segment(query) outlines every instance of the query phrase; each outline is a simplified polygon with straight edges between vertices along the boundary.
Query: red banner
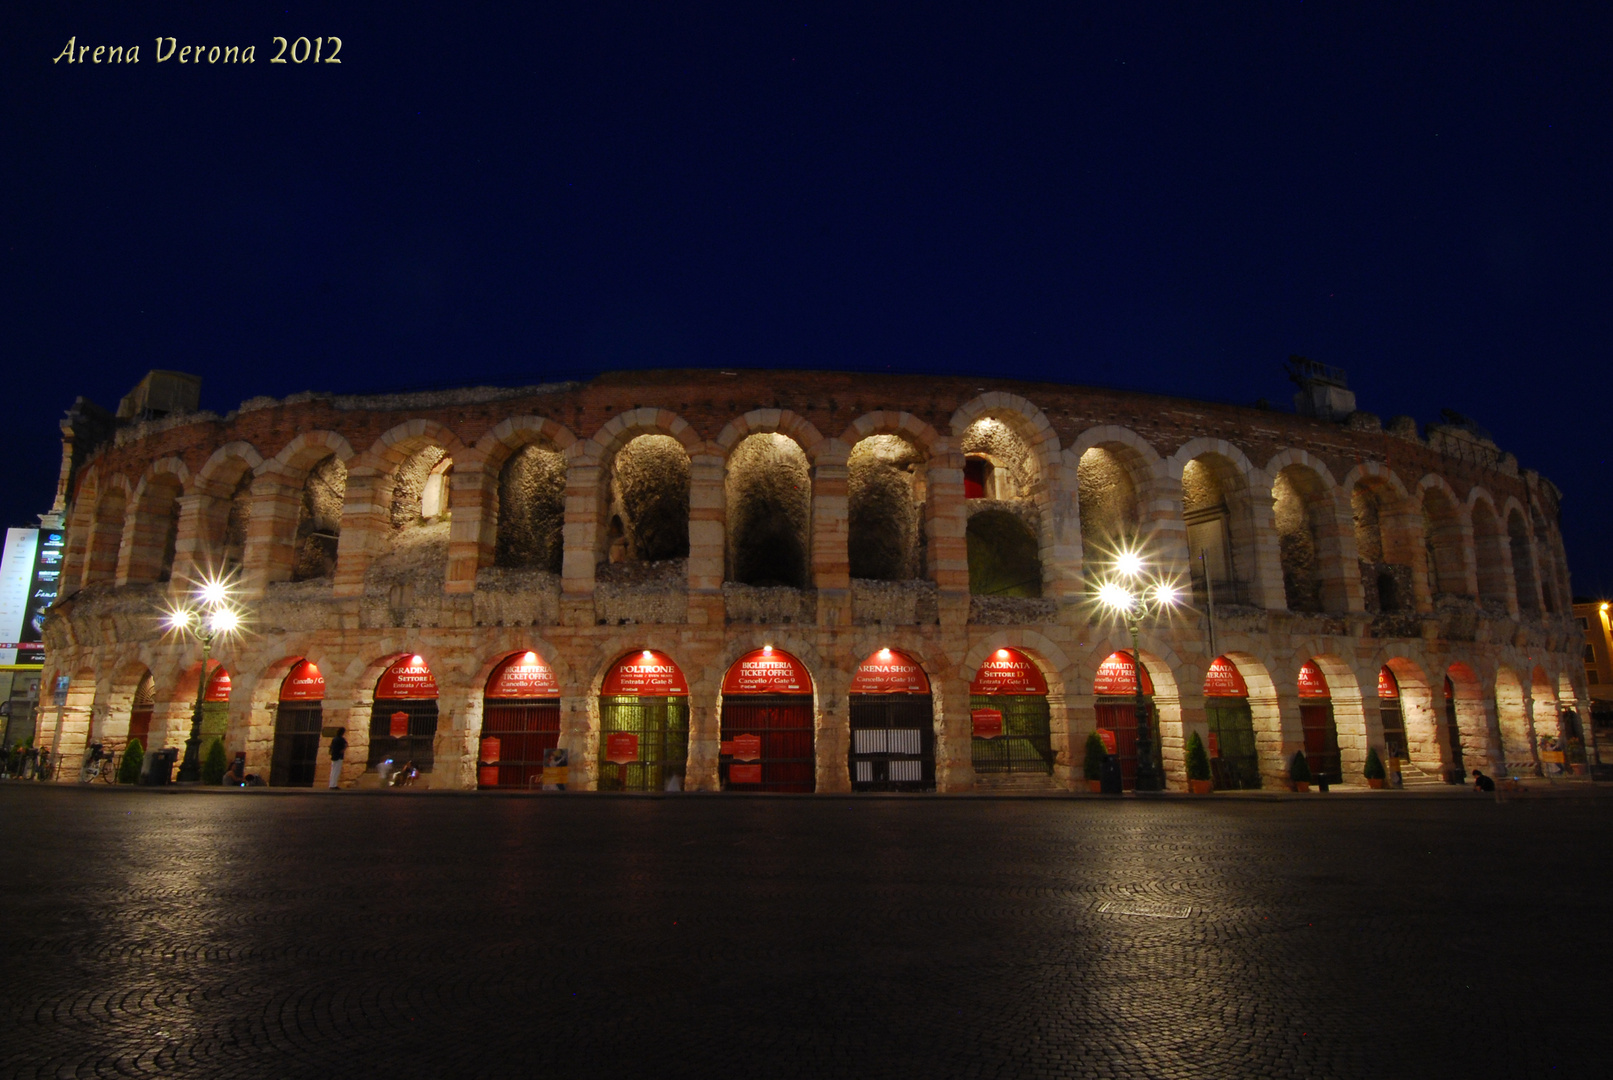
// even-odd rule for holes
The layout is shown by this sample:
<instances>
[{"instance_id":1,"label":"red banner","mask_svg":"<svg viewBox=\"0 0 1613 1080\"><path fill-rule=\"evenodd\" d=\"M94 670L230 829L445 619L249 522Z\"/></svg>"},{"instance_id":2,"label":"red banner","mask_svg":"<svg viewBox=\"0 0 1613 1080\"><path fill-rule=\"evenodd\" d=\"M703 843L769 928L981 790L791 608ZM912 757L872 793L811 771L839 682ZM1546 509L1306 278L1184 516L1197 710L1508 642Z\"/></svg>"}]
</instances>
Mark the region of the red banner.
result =
<instances>
[{"instance_id":1,"label":"red banner","mask_svg":"<svg viewBox=\"0 0 1613 1080\"><path fill-rule=\"evenodd\" d=\"M231 678L228 672L222 667L217 667L210 676L204 699L207 702L227 702L230 696Z\"/></svg>"},{"instance_id":2,"label":"red banner","mask_svg":"<svg viewBox=\"0 0 1613 1080\"><path fill-rule=\"evenodd\" d=\"M495 765L484 765L478 767L478 786L486 788L499 787L499 767Z\"/></svg>"},{"instance_id":3,"label":"red banner","mask_svg":"<svg viewBox=\"0 0 1613 1080\"><path fill-rule=\"evenodd\" d=\"M754 734L743 734L735 737L731 742L731 756L738 761L758 761L762 756L760 735Z\"/></svg>"},{"instance_id":4,"label":"red banner","mask_svg":"<svg viewBox=\"0 0 1613 1080\"><path fill-rule=\"evenodd\" d=\"M648 650L623 657L605 678L601 693L608 696L688 696L687 684L681 671L671 659L663 654Z\"/></svg>"},{"instance_id":5,"label":"red banner","mask_svg":"<svg viewBox=\"0 0 1613 1080\"><path fill-rule=\"evenodd\" d=\"M485 697L495 699L519 699L550 698L559 697L558 683L553 671L536 653L529 651L523 654L515 654L503 661L494 671L488 681Z\"/></svg>"},{"instance_id":6,"label":"red banner","mask_svg":"<svg viewBox=\"0 0 1613 1080\"><path fill-rule=\"evenodd\" d=\"M734 764L729 766L729 784L762 784L762 766L758 764Z\"/></svg>"},{"instance_id":7,"label":"red banner","mask_svg":"<svg viewBox=\"0 0 1613 1080\"><path fill-rule=\"evenodd\" d=\"M1298 678L1298 690L1300 698L1330 698L1330 692L1325 676L1314 661L1308 661L1301 667Z\"/></svg>"},{"instance_id":8,"label":"red banner","mask_svg":"<svg viewBox=\"0 0 1613 1080\"><path fill-rule=\"evenodd\" d=\"M317 666L307 660L302 660L294 666L283 681L279 698L280 702L313 701L322 701L325 694L325 682Z\"/></svg>"},{"instance_id":9,"label":"red banner","mask_svg":"<svg viewBox=\"0 0 1613 1080\"><path fill-rule=\"evenodd\" d=\"M1094 680L1093 693L1099 696L1123 696L1134 697L1136 693L1136 667L1131 653L1116 651L1103 661L1098 670ZM1154 688L1145 663L1142 670L1143 693L1147 696L1154 694Z\"/></svg>"},{"instance_id":10,"label":"red banner","mask_svg":"<svg viewBox=\"0 0 1613 1080\"><path fill-rule=\"evenodd\" d=\"M725 741L720 741L719 750L720 755L728 756L732 756L734 752L734 743L730 740Z\"/></svg>"},{"instance_id":11,"label":"red banner","mask_svg":"<svg viewBox=\"0 0 1613 1080\"><path fill-rule=\"evenodd\" d=\"M1248 694L1247 686L1234 664L1224 656L1219 656L1210 664L1205 681L1203 691L1206 696L1231 697L1247 698Z\"/></svg>"},{"instance_id":12,"label":"red banner","mask_svg":"<svg viewBox=\"0 0 1613 1080\"><path fill-rule=\"evenodd\" d=\"M1097 728L1096 733L1099 737L1107 754L1112 755L1117 754L1117 740L1115 730L1106 728Z\"/></svg>"},{"instance_id":13,"label":"red banner","mask_svg":"<svg viewBox=\"0 0 1613 1080\"><path fill-rule=\"evenodd\" d=\"M1400 695L1396 677L1388 666L1383 666L1380 670L1378 682L1378 694L1379 698L1398 699Z\"/></svg>"},{"instance_id":14,"label":"red banner","mask_svg":"<svg viewBox=\"0 0 1613 1080\"><path fill-rule=\"evenodd\" d=\"M855 674L850 687L850 694L930 694L930 684L921 666L909 656L896 650L881 649L864 661Z\"/></svg>"},{"instance_id":15,"label":"red banner","mask_svg":"<svg viewBox=\"0 0 1613 1080\"><path fill-rule=\"evenodd\" d=\"M974 737L988 739L1000 737L1003 733L1003 717L1001 711L996 709L972 709L971 714Z\"/></svg>"},{"instance_id":16,"label":"red banner","mask_svg":"<svg viewBox=\"0 0 1613 1080\"><path fill-rule=\"evenodd\" d=\"M375 697L380 700L432 700L438 698L438 689L433 675L423 659L417 655L405 655L394 662L381 677L376 688Z\"/></svg>"},{"instance_id":17,"label":"red banner","mask_svg":"<svg viewBox=\"0 0 1613 1080\"><path fill-rule=\"evenodd\" d=\"M496 737L483 737L480 741L480 761L489 764L495 764L500 761L501 749L501 740Z\"/></svg>"},{"instance_id":18,"label":"red banner","mask_svg":"<svg viewBox=\"0 0 1613 1080\"><path fill-rule=\"evenodd\" d=\"M606 761L610 763L623 764L637 761L639 756L639 734L630 732L616 732L606 734Z\"/></svg>"},{"instance_id":19,"label":"red banner","mask_svg":"<svg viewBox=\"0 0 1613 1080\"><path fill-rule=\"evenodd\" d=\"M980 667L970 687L971 695L1045 695L1048 691L1046 681L1035 662L1023 653L1012 649L1002 648L997 650Z\"/></svg>"},{"instance_id":20,"label":"red banner","mask_svg":"<svg viewBox=\"0 0 1613 1080\"><path fill-rule=\"evenodd\" d=\"M409 713L402 711L391 713L389 719L390 724L389 733L392 738L400 738L408 736Z\"/></svg>"},{"instance_id":21,"label":"red banner","mask_svg":"<svg viewBox=\"0 0 1613 1080\"><path fill-rule=\"evenodd\" d=\"M722 687L723 695L762 694L812 694L812 681L805 667L793 656L778 649L764 648L743 656L731 666L726 675Z\"/></svg>"}]
</instances>

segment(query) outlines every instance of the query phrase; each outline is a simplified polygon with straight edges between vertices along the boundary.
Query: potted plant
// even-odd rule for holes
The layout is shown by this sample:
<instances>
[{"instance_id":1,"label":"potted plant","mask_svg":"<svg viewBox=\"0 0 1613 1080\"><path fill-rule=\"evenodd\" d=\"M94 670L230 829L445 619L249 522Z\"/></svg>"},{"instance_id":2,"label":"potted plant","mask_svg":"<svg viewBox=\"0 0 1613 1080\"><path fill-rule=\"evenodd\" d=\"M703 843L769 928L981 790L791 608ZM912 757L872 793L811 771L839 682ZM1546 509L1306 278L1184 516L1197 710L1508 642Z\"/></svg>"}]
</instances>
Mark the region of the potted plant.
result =
<instances>
[{"instance_id":1,"label":"potted plant","mask_svg":"<svg viewBox=\"0 0 1613 1080\"><path fill-rule=\"evenodd\" d=\"M1296 751L1291 761L1289 769L1289 778L1291 790L1298 792L1309 792L1311 773L1305 755L1302 751Z\"/></svg>"},{"instance_id":2,"label":"potted plant","mask_svg":"<svg viewBox=\"0 0 1613 1080\"><path fill-rule=\"evenodd\" d=\"M1087 737L1084 752L1083 774L1090 791L1096 793L1101 791L1102 769L1107 753L1101 738L1094 732Z\"/></svg>"},{"instance_id":3,"label":"potted plant","mask_svg":"<svg viewBox=\"0 0 1613 1080\"><path fill-rule=\"evenodd\" d=\"M221 785L228 765L222 739L216 738L208 745L201 770L201 780L204 785Z\"/></svg>"},{"instance_id":4,"label":"potted plant","mask_svg":"<svg viewBox=\"0 0 1613 1080\"><path fill-rule=\"evenodd\" d=\"M144 753L143 746L139 738L129 740L119 767L117 779L119 784L134 784L138 782L143 763Z\"/></svg>"},{"instance_id":5,"label":"potted plant","mask_svg":"<svg viewBox=\"0 0 1613 1080\"><path fill-rule=\"evenodd\" d=\"M1363 775L1367 782L1369 787L1375 789L1382 789L1386 787L1387 777L1386 769L1378 752L1375 747L1369 749L1363 771Z\"/></svg>"},{"instance_id":6,"label":"potted plant","mask_svg":"<svg viewBox=\"0 0 1613 1080\"><path fill-rule=\"evenodd\" d=\"M1209 794L1212 789L1210 762L1206 750L1198 733L1193 731L1189 737L1186 750L1186 765L1188 782L1190 793L1198 795Z\"/></svg>"}]
</instances>

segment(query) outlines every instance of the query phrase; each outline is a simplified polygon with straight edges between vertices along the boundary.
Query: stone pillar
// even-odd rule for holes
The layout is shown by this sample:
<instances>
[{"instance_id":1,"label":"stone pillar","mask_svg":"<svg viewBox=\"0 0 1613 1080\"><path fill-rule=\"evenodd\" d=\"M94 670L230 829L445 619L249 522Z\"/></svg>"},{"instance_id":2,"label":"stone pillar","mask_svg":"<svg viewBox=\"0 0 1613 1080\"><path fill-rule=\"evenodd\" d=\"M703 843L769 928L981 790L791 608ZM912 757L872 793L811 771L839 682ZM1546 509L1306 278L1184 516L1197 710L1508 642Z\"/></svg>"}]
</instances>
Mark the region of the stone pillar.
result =
<instances>
[{"instance_id":1,"label":"stone pillar","mask_svg":"<svg viewBox=\"0 0 1613 1080\"><path fill-rule=\"evenodd\" d=\"M243 599L261 598L268 583L291 580L294 569L296 532L303 493L303 480L279 462L270 462L251 486L251 507L243 555L241 594Z\"/></svg>"},{"instance_id":2,"label":"stone pillar","mask_svg":"<svg viewBox=\"0 0 1613 1080\"><path fill-rule=\"evenodd\" d=\"M179 583L199 581L210 571L221 572L224 568L221 561L216 565L211 565L208 551L209 525L216 499L209 492L180 496L172 580Z\"/></svg>"},{"instance_id":3,"label":"stone pillar","mask_svg":"<svg viewBox=\"0 0 1613 1080\"><path fill-rule=\"evenodd\" d=\"M1347 495L1340 489L1335 489L1317 505L1318 555L1321 560L1322 588L1327 610L1360 613L1365 611L1364 592L1361 580L1359 556L1355 540L1353 518Z\"/></svg>"},{"instance_id":4,"label":"stone pillar","mask_svg":"<svg viewBox=\"0 0 1613 1080\"><path fill-rule=\"evenodd\" d=\"M474 590L478 568L491 565L496 535L497 482L486 474L483 460L477 455L468 455L452 473L450 503L451 513L449 546L444 591L449 594L471 594Z\"/></svg>"},{"instance_id":5,"label":"stone pillar","mask_svg":"<svg viewBox=\"0 0 1613 1080\"><path fill-rule=\"evenodd\" d=\"M935 755L937 792L971 791L975 787L976 779L972 763L972 744L973 730L970 709L969 683L960 673L932 679L932 694L936 728Z\"/></svg>"},{"instance_id":6,"label":"stone pillar","mask_svg":"<svg viewBox=\"0 0 1613 1080\"><path fill-rule=\"evenodd\" d=\"M961 626L967 623L969 610L969 573L966 538L967 510L963 487L963 455L945 448L945 440L938 440L936 449L927 464L928 485L926 514L928 573L937 586L939 618L943 625Z\"/></svg>"},{"instance_id":7,"label":"stone pillar","mask_svg":"<svg viewBox=\"0 0 1613 1080\"><path fill-rule=\"evenodd\" d=\"M350 469L347 479L333 592L337 596L359 596L363 594L365 574L374 559L382 550L391 533L389 477L382 475L373 466Z\"/></svg>"},{"instance_id":8,"label":"stone pillar","mask_svg":"<svg viewBox=\"0 0 1613 1080\"><path fill-rule=\"evenodd\" d=\"M696 694L692 692L689 698L689 736L688 763L684 782L685 790L717 792L720 788L718 768L720 753L720 698L715 694Z\"/></svg>"},{"instance_id":9,"label":"stone pillar","mask_svg":"<svg viewBox=\"0 0 1613 1080\"><path fill-rule=\"evenodd\" d=\"M1042 565L1043 595L1062 605L1079 602L1084 597L1084 584L1081 577L1082 549L1078 492L1074 470L1059 459L1046 479L1044 499L1040 499L1045 520L1042 531Z\"/></svg>"},{"instance_id":10,"label":"stone pillar","mask_svg":"<svg viewBox=\"0 0 1613 1080\"><path fill-rule=\"evenodd\" d=\"M723 594L726 512L723 459L714 453L697 453L690 457L690 486L688 582L688 623L695 625L723 626L724 622Z\"/></svg>"},{"instance_id":11,"label":"stone pillar","mask_svg":"<svg viewBox=\"0 0 1613 1080\"><path fill-rule=\"evenodd\" d=\"M812 580L818 594L818 621L821 626L849 626L852 620L849 566L849 513L847 448L837 440L828 440L821 449L811 470L812 484L811 557Z\"/></svg>"},{"instance_id":12,"label":"stone pillar","mask_svg":"<svg viewBox=\"0 0 1613 1080\"><path fill-rule=\"evenodd\" d=\"M602 553L598 550L601 465L591 458L571 455L571 451L587 444L579 443L569 448L564 520L561 595L561 622L569 626L591 626L595 620L594 600L595 568Z\"/></svg>"},{"instance_id":13,"label":"stone pillar","mask_svg":"<svg viewBox=\"0 0 1613 1080\"><path fill-rule=\"evenodd\" d=\"M1252 477L1249 492L1253 563L1245 572L1249 575L1251 604L1271 611L1286 611L1287 605L1282 572L1272 490L1262 472Z\"/></svg>"},{"instance_id":14,"label":"stone pillar","mask_svg":"<svg viewBox=\"0 0 1613 1080\"><path fill-rule=\"evenodd\" d=\"M850 680L850 669L841 665L822 675L815 705L815 786L818 793L839 793L852 791L849 761L850 736L848 691ZM849 662L853 669L858 661L853 660Z\"/></svg>"}]
</instances>

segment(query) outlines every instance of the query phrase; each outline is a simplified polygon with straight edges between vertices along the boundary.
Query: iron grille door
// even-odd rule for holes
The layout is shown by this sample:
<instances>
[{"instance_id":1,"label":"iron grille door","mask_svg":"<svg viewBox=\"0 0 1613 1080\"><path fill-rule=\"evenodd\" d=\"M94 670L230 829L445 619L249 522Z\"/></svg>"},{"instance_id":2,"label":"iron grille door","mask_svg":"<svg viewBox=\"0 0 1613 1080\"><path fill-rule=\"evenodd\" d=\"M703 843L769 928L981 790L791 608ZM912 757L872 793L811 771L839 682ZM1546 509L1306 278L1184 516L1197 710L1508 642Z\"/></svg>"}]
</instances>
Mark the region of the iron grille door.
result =
<instances>
[{"instance_id":1,"label":"iron grille door","mask_svg":"<svg viewBox=\"0 0 1613 1080\"><path fill-rule=\"evenodd\" d=\"M598 791L663 791L670 777L685 775L688 749L688 703L684 697L602 696L599 756ZM633 733L639 736L637 760L624 764L606 762L608 736L613 733Z\"/></svg>"},{"instance_id":2,"label":"iron grille door","mask_svg":"<svg viewBox=\"0 0 1613 1080\"><path fill-rule=\"evenodd\" d=\"M1252 721L1252 712L1247 699L1206 698L1206 719L1215 743L1215 753L1211 756L1212 778L1216 790L1259 789L1262 785Z\"/></svg>"},{"instance_id":3,"label":"iron grille door","mask_svg":"<svg viewBox=\"0 0 1613 1080\"><path fill-rule=\"evenodd\" d=\"M271 786L313 786L316 777L322 715L322 703L304 705L281 704L277 711L269 782Z\"/></svg>"},{"instance_id":4,"label":"iron grille door","mask_svg":"<svg viewBox=\"0 0 1613 1080\"><path fill-rule=\"evenodd\" d=\"M1116 753L1121 769L1123 790L1136 790L1138 728L1135 701L1131 698L1100 698L1095 707L1097 726L1114 731L1116 743ZM1145 708L1151 708L1151 703L1145 703Z\"/></svg>"},{"instance_id":5,"label":"iron grille door","mask_svg":"<svg viewBox=\"0 0 1613 1080\"><path fill-rule=\"evenodd\" d=\"M987 708L1000 710L1003 718L1003 735L994 739L972 738L972 755L976 773L998 774L1025 773L1052 775L1054 761L1050 731L1050 707L1044 695L973 695L970 708Z\"/></svg>"},{"instance_id":6,"label":"iron grille door","mask_svg":"<svg viewBox=\"0 0 1613 1080\"><path fill-rule=\"evenodd\" d=\"M850 696L851 742L849 760L853 791L934 791L935 785L933 701L928 694L855 694Z\"/></svg>"},{"instance_id":7,"label":"iron grille door","mask_svg":"<svg viewBox=\"0 0 1613 1080\"><path fill-rule=\"evenodd\" d=\"M1331 783L1342 783L1338 740L1331 701L1308 704L1302 703L1300 709L1307 763L1315 780Z\"/></svg>"},{"instance_id":8,"label":"iron grille door","mask_svg":"<svg viewBox=\"0 0 1613 1080\"><path fill-rule=\"evenodd\" d=\"M724 697L721 718L721 742L728 743L739 736L756 735L761 741L761 757L758 762L742 762L738 764L760 764L761 783L741 783L734 786L734 790L770 792L811 792L815 790L813 695L733 695ZM719 757L719 778L725 790L732 783L730 765L735 763L732 756L724 754Z\"/></svg>"},{"instance_id":9,"label":"iron grille door","mask_svg":"<svg viewBox=\"0 0 1613 1080\"><path fill-rule=\"evenodd\" d=\"M482 787L512 788L541 785L544 753L558 746L560 723L560 704L558 699L496 699L484 705L481 739L498 738L497 784L478 783Z\"/></svg>"},{"instance_id":10,"label":"iron grille door","mask_svg":"<svg viewBox=\"0 0 1613 1080\"><path fill-rule=\"evenodd\" d=\"M201 742L199 749L204 758L208 747L214 739L224 739L227 733L229 716L228 702L220 701L204 702L202 709L202 719L200 731Z\"/></svg>"},{"instance_id":11,"label":"iron grille door","mask_svg":"<svg viewBox=\"0 0 1613 1080\"><path fill-rule=\"evenodd\" d=\"M367 767L373 769L389 757L399 768L411 762L422 774L432 771L434 760L434 740L437 728L438 714L437 700L376 700L373 705L369 737L369 753ZM407 713L407 735L397 738L391 737L391 716L399 712Z\"/></svg>"},{"instance_id":12,"label":"iron grille door","mask_svg":"<svg viewBox=\"0 0 1613 1080\"><path fill-rule=\"evenodd\" d=\"M1403 760L1409 760L1408 746L1402 710L1398 699L1380 699L1380 710L1387 756Z\"/></svg>"},{"instance_id":13,"label":"iron grille door","mask_svg":"<svg viewBox=\"0 0 1613 1080\"><path fill-rule=\"evenodd\" d=\"M1456 784L1465 784L1467 775L1463 753L1455 698L1451 681L1447 676L1446 682L1445 715L1445 727L1452 765L1446 772L1446 782Z\"/></svg>"},{"instance_id":14,"label":"iron grille door","mask_svg":"<svg viewBox=\"0 0 1613 1080\"><path fill-rule=\"evenodd\" d=\"M128 738L129 742L138 739L141 743L143 748L148 748L149 732L153 717L153 708L148 705L135 707L131 711Z\"/></svg>"}]
</instances>

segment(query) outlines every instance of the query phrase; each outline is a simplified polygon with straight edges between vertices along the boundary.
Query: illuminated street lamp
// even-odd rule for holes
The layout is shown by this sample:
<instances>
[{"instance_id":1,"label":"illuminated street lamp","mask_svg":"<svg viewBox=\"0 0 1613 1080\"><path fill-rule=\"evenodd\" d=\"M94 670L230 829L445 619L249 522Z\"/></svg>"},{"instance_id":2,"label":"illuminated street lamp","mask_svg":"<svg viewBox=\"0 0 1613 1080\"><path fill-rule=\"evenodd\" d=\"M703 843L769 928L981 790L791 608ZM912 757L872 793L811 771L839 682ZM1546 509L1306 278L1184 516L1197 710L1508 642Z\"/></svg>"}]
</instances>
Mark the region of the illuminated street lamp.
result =
<instances>
[{"instance_id":1,"label":"illuminated street lamp","mask_svg":"<svg viewBox=\"0 0 1613 1080\"><path fill-rule=\"evenodd\" d=\"M1135 550L1122 550L1115 557L1112 577L1100 583L1097 594L1098 603L1128 622L1133 647L1137 757L1136 789L1140 791L1162 790L1163 777L1155 765L1152 726L1143 689L1140 650L1140 622L1145 615L1156 616L1174 609L1179 601L1176 587L1161 575Z\"/></svg>"},{"instance_id":2,"label":"illuminated street lamp","mask_svg":"<svg viewBox=\"0 0 1613 1080\"><path fill-rule=\"evenodd\" d=\"M176 606L170 610L165 621L168 631L194 637L202 645L202 660L191 726L178 776L179 782L194 782L200 779L200 753L201 729L210 655L215 638L229 634L240 628L241 614L234 606L227 581L209 578L196 590L193 601Z\"/></svg>"}]
</instances>

